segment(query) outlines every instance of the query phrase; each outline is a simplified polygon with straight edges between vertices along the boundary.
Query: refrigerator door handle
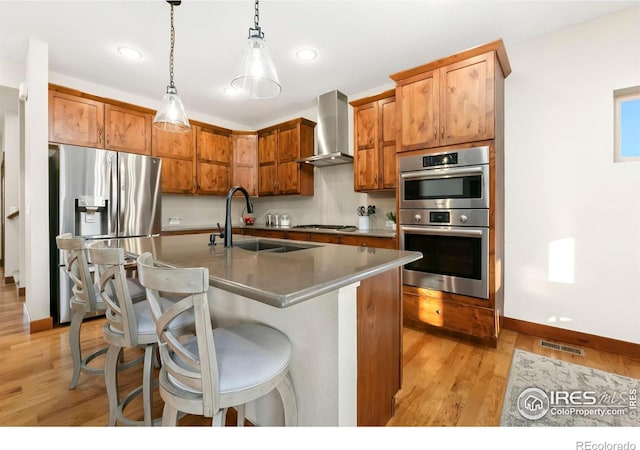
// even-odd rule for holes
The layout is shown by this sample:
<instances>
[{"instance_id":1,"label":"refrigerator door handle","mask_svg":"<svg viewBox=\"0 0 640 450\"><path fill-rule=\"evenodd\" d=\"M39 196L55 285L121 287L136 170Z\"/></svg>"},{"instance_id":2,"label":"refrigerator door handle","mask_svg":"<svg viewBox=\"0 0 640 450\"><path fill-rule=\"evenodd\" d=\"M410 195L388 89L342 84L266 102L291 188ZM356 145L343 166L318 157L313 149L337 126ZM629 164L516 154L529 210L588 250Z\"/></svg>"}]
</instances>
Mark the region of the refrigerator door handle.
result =
<instances>
[{"instance_id":1,"label":"refrigerator door handle","mask_svg":"<svg viewBox=\"0 0 640 450\"><path fill-rule=\"evenodd\" d=\"M126 175L127 155L119 154L118 159L117 178L118 176L118 191L117 195L118 209L117 213L118 225L118 236L129 235L125 230L124 218L125 214L125 208L124 201L126 197Z\"/></svg>"},{"instance_id":2,"label":"refrigerator door handle","mask_svg":"<svg viewBox=\"0 0 640 450\"><path fill-rule=\"evenodd\" d=\"M109 185L110 205L109 204L108 231L109 235L113 236L117 236L118 230L118 203L119 203L117 187L118 187L118 172L117 168L118 154L114 152L114 153L110 155L107 161L110 181Z\"/></svg>"}]
</instances>

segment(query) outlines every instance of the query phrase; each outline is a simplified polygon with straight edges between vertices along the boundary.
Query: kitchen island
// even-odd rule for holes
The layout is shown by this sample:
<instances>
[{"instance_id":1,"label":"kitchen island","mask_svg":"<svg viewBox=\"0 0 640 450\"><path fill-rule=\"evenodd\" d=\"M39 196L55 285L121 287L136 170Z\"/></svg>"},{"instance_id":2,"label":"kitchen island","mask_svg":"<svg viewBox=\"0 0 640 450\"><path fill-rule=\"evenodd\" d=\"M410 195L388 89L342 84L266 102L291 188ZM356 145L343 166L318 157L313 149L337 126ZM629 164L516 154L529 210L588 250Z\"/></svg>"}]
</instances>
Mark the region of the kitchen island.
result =
<instances>
[{"instance_id":1,"label":"kitchen island","mask_svg":"<svg viewBox=\"0 0 640 450\"><path fill-rule=\"evenodd\" d=\"M401 360L400 266L421 258L421 253L365 247L313 243L299 241L233 236L234 248L226 248L220 243L210 247L207 234L117 239L113 245L121 246L127 254L134 257L148 251L158 260L171 266L188 267L208 267L210 276L209 303L215 326L225 326L242 321L254 321L270 325L286 334L292 343L292 358L290 369L298 405L298 424L302 426L334 426L383 425L393 412L394 395L400 388ZM247 418L258 425L281 425L283 421L281 405L276 394L269 394L247 408Z\"/></svg>"}]
</instances>

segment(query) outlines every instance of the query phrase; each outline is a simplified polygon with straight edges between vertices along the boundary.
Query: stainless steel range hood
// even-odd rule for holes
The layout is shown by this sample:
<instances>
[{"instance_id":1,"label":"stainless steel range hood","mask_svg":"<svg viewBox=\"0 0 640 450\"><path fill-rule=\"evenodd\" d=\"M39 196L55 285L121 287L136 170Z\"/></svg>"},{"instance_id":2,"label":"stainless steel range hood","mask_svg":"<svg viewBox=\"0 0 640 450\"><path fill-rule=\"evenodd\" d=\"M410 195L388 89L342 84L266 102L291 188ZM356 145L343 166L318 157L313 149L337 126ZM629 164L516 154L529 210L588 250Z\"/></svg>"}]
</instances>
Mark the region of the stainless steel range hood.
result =
<instances>
[{"instance_id":1,"label":"stainless steel range hood","mask_svg":"<svg viewBox=\"0 0 640 450\"><path fill-rule=\"evenodd\" d=\"M348 149L348 115L347 96L336 90L321 95L317 97L318 115L318 119L316 129L316 155L300 159L296 162L309 164L320 167L343 164L353 163L353 156L347 153Z\"/></svg>"}]
</instances>

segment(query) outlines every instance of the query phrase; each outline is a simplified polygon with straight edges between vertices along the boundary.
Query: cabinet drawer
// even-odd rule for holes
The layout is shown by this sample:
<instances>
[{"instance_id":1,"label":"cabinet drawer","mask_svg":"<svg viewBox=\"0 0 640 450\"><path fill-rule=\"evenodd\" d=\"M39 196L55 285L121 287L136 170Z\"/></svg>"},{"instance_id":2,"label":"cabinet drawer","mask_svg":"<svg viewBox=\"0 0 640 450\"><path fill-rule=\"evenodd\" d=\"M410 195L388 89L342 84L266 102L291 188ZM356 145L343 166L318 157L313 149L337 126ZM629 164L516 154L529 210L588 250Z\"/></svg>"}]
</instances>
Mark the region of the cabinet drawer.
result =
<instances>
[{"instance_id":1,"label":"cabinet drawer","mask_svg":"<svg viewBox=\"0 0 640 450\"><path fill-rule=\"evenodd\" d=\"M285 239L285 231L275 230L265 230L255 229L253 235L259 237L264 237L278 239Z\"/></svg>"},{"instance_id":2,"label":"cabinet drawer","mask_svg":"<svg viewBox=\"0 0 640 450\"><path fill-rule=\"evenodd\" d=\"M301 232L293 231L288 231L286 237L287 239L305 241L309 241L310 239L310 233Z\"/></svg>"},{"instance_id":3,"label":"cabinet drawer","mask_svg":"<svg viewBox=\"0 0 640 450\"><path fill-rule=\"evenodd\" d=\"M340 244L349 245L365 246L370 247L378 248L395 249L395 239L391 238L372 237L362 236L346 236L342 235L340 238Z\"/></svg>"},{"instance_id":4,"label":"cabinet drawer","mask_svg":"<svg viewBox=\"0 0 640 450\"><path fill-rule=\"evenodd\" d=\"M339 244L340 240L340 236L336 234L314 233L310 233L310 240L313 242L324 243Z\"/></svg>"},{"instance_id":5,"label":"cabinet drawer","mask_svg":"<svg viewBox=\"0 0 640 450\"><path fill-rule=\"evenodd\" d=\"M472 306L431 297L424 295L418 295L404 291L403 296L404 319L410 322L424 324L456 331L474 336L491 338L495 337L495 326L494 311L490 309Z\"/></svg>"}]
</instances>

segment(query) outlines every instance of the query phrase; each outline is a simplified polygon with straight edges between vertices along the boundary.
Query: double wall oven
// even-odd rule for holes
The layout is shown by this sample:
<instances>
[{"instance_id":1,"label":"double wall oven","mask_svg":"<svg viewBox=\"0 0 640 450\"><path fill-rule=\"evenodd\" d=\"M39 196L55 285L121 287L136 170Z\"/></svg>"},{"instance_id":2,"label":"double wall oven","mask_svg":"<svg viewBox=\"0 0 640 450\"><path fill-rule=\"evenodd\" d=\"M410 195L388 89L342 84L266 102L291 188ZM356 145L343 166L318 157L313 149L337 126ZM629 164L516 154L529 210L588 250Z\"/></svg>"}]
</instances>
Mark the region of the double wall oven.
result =
<instances>
[{"instance_id":1,"label":"double wall oven","mask_svg":"<svg viewBox=\"0 0 640 450\"><path fill-rule=\"evenodd\" d=\"M483 146L433 154L405 156L399 159L400 181L399 206L399 232L401 249L423 252L423 258L403 267L404 284L485 299L489 299L489 240L490 234L489 219L490 195L489 146Z\"/></svg>"}]
</instances>

